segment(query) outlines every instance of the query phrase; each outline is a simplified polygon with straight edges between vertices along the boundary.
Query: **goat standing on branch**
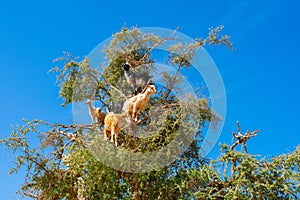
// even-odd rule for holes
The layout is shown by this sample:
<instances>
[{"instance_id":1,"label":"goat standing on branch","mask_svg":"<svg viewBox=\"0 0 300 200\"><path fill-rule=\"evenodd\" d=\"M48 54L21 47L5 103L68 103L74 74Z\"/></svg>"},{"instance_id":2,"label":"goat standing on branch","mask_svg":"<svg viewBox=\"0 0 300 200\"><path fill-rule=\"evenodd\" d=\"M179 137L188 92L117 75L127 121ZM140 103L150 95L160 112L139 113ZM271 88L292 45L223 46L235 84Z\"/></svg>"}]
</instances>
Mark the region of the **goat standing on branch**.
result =
<instances>
[{"instance_id":1,"label":"goat standing on branch","mask_svg":"<svg viewBox=\"0 0 300 200\"><path fill-rule=\"evenodd\" d=\"M125 63L122 64L122 65L124 72L125 77L128 84L133 88L135 96L138 93L142 92L147 83L151 80L151 76L150 76L146 73L139 73L132 71L132 69L131 65L127 62Z\"/></svg>"},{"instance_id":2,"label":"goat standing on branch","mask_svg":"<svg viewBox=\"0 0 300 200\"><path fill-rule=\"evenodd\" d=\"M95 121L94 122L95 118L97 122L96 123L100 125L103 125L105 116L105 114L98 106L97 108L92 106L90 100L87 100L86 104L88 105L89 110L89 114L92 119L92 121L93 125Z\"/></svg>"},{"instance_id":3,"label":"goat standing on branch","mask_svg":"<svg viewBox=\"0 0 300 200\"><path fill-rule=\"evenodd\" d=\"M118 144L117 140L118 136L121 131L121 126L124 124L127 113L118 114L112 113L114 112L109 112L106 116L104 122L105 127L104 130L104 135L105 139L108 139L108 135L111 135L111 142L115 144L115 146L118 146Z\"/></svg>"},{"instance_id":4,"label":"goat standing on branch","mask_svg":"<svg viewBox=\"0 0 300 200\"><path fill-rule=\"evenodd\" d=\"M132 97L125 102L123 107L123 111L128 112L129 114L136 123L137 121L138 115L140 112L140 111L144 110L150 98L150 95L156 93L156 89L154 85L148 85L143 93L137 94L137 95Z\"/></svg>"}]
</instances>

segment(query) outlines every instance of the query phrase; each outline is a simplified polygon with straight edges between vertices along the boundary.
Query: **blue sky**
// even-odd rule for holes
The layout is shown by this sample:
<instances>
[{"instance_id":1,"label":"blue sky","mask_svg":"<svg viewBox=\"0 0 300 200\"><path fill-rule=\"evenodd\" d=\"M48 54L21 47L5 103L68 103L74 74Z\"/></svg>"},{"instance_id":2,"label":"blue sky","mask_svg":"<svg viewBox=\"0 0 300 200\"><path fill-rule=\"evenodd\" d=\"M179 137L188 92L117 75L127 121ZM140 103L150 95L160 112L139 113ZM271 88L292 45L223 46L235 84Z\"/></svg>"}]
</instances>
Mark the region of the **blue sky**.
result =
<instances>
[{"instance_id":1,"label":"blue sky","mask_svg":"<svg viewBox=\"0 0 300 200\"><path fill-rule=\"evenodd\" d=\"M46 73L53 65L52 60L62 55L62 51L68 51L75 55L82 56L86 55L100 42L109 37L121 28L126 21L128 27L137 25L141 27L162 27L173 29L180 25L180 31L193 38L204 36L210 26L225 25L224 33L230 34L235 47L235 51L217 47L210 47L206 49L217 65L224 81L227 98L227 115L220 142L231 142L231 131L236 131L235 121L239 120L243 131L250 129L260 129L261 133L248 143L248 152L268 156L287 152L299 144L300 138L298 127L300 110L299 103L300 99L299 68L300 22L300 2L295 0L285 1L232 0L226 1L200 1L196 0L174 1L94 1L63 0L43 1L27 1L0 1L0 88L1 92L0 107L0 137L7 137L10 133L10 125L20 123L22 118L32 119L37 118L52 122L70 122L72 118L71 107L65 108L60 107L62 100L58 98L58 87L54 85L55 81L55 75ZM0 177L1 199L13 199L16 191L21 184L23 176L22 172L16 175L7 176L10 165L9 155L6 150L0 147ZM218 150L217 146L212 153L213 156Z\"/></svg>"}]
</instances>

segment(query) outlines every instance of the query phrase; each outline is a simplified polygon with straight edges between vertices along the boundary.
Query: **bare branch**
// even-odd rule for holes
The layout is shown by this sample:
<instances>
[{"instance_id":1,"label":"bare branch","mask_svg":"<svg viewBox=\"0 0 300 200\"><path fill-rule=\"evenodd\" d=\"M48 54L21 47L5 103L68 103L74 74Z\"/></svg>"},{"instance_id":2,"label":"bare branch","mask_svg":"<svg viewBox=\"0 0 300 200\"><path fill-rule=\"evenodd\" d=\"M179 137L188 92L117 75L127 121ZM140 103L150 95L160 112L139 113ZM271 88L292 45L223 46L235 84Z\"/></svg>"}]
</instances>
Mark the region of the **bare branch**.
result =
<instances>
[{"instance_id":1,"label":"bare branch","mask_svg":"<svg viewBox=\"0 0 300 200\"><path fill-rule=\"evenodd\" d=\"M173 35L178 31L179 27L177 27L170 36L170 37L160 39L158 42L153 45L150 49L136 64L136 66L140 65L149 55L153 50L164 42L167 41L172 40L176 40L176 38L173 38Z\"/></svg>"},{"instance_id":2,"label":"bare branch","mask_svg":"<svg viewBox=\"0 0 300 200\"><path fill-rule=\"evenodd\" d=\"M241 144L246 149L244 150L248 150L246 148L246 142L252 137L256 136L259 131L260 130L256 130L252 132L251 132L248 130L243 136L242 132L241 134L240 125L238 121L236 122L238 129L238 130L237 134L233 132L232 131L233 138L233 142L235 138L236 139L238 140L233 144L230 146L230 150L233 150L237 145Z\"/></svg>"},{"instance_id":3,"label":"bare branch","mask_svg":"<svg viewBox=\"0 0 300 200\"><path fill-rule=\"evenodd\" d=\"M98 72L103 79L105 83L118 92L123 98L127 100L128 99L126 95L125 95L118 89L106 81L106 80L103 74L99 72Z\"/></svg>"}]
</instances>

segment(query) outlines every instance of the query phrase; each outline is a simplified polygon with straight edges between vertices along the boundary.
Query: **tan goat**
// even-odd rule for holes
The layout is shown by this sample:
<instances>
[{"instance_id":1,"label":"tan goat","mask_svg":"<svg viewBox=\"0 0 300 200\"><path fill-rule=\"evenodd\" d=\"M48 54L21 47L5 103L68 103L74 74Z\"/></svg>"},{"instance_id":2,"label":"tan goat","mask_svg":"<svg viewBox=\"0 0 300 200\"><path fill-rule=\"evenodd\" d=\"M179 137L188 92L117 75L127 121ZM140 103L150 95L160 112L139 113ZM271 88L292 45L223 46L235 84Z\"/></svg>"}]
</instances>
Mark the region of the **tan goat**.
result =
<instances>
[{"instance_id":1,"label":"tan goat","mask_svg":"<svg viewBox=\"0 0 300 200\"><path fill-rule=\"evenodd\" d=\"M111 142L115 144L116 147L118 144L117 140L118 136L118 135L121 131L121 126L124 124L127 113L118 114L112 113L114 112L109 112L106 116L104 122L105 127L104 130L104 135L105 139L108 139L108 135L111 135Z\"/></svg>"},{"instance_id":2,"label":"tan goat","mask_svg":"<svg viewBox=\"0 0 300 200\"><path fill-rule=\"evenodd\" d=\"M96 119L96 123L100 125L103 125L105 116L106 115L101 109L97 107L97 108L92 106L90 100L87 100L86 104L88 105L89 109L89 114L92 119L92 123L94 123L95 118Z\"/></svg>"},{"instance_id":3,"label":"tan goat","mask_svg":"<svg viewBox=\"0 0 300 200\"><path fill-rule=\"evenodd\" d=\"M123 107L123 111L128 112L129 114L136 123L137 121L138 115L140 112L140 111L144 110L150 98L150 95L156 93L156 89L154 85L148 85L143 93L140 93L135 96L132 97L125 102Z\"/></svg>"}]
</instances>

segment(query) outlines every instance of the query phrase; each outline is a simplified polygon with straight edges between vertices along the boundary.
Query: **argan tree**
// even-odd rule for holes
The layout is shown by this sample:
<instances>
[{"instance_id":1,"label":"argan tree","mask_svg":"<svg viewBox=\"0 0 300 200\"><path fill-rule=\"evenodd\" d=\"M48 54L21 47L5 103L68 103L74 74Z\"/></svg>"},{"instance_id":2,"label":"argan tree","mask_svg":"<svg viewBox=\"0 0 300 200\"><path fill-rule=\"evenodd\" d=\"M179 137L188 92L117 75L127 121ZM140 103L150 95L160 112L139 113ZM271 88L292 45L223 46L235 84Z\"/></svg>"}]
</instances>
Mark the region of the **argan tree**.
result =
<instances>
[{"instance_id":1,"label":"argan tree","mask_svg":"<svg viewBox=\"0 0 300 200\"><path fill-rule=\"evenodd\" d=\"M146 109L140 113L138 122L133 122L129 116L121 131L118 147L103 138L103 126L91 123L82 123L75 121L69 124L55 124L39 120L25 120L23 125L14 126L10 137L0 140L15 156L15 166L9 173L14 173L23 167L27 173L23 184L19 191L19 195L37 199L165 199L297 199L300 191L300 176L299 172L300 148L289 154L268 159L260 159L247 153L246 142L258 133L258 130L242 133L238 124L238 133L232 133L235 140L232 145L222 144L220 157L214 161L201 157L201 146L204 132L210 126L215 127L221 119L211 108L209 98L197 90L188 93L181 87L184 77L181 72L193 67L193 61L196 51L207 45L222 45L231 49L233 48L228 36L220 34L223 26L210 30L208 36L203 39L197 38L193 42L183 43L179 41L175 33L165 37L143 32L136 28L124 28L113 36L109 43L102 50L105 62L93 67L89 57L77 58L68 53L57 60L59 65L51 70L57 74L57 81L60 88L59 95L64 102L61 106L76 105L83 105L87 99L93 100L106 112L121 113L124 103L133 95L131 87L125 80L122 64L128 62L134 71L145 73L152 77L158 93L151 97ZM156 49L168 42L168 49L160 58L175 72L160 71L160 82L156 84L155 73L160 70L156 64ZM241 145L242 150L236 150ZM153 156L152 152L159 152Z\"/></svg>"}]
</instances>

